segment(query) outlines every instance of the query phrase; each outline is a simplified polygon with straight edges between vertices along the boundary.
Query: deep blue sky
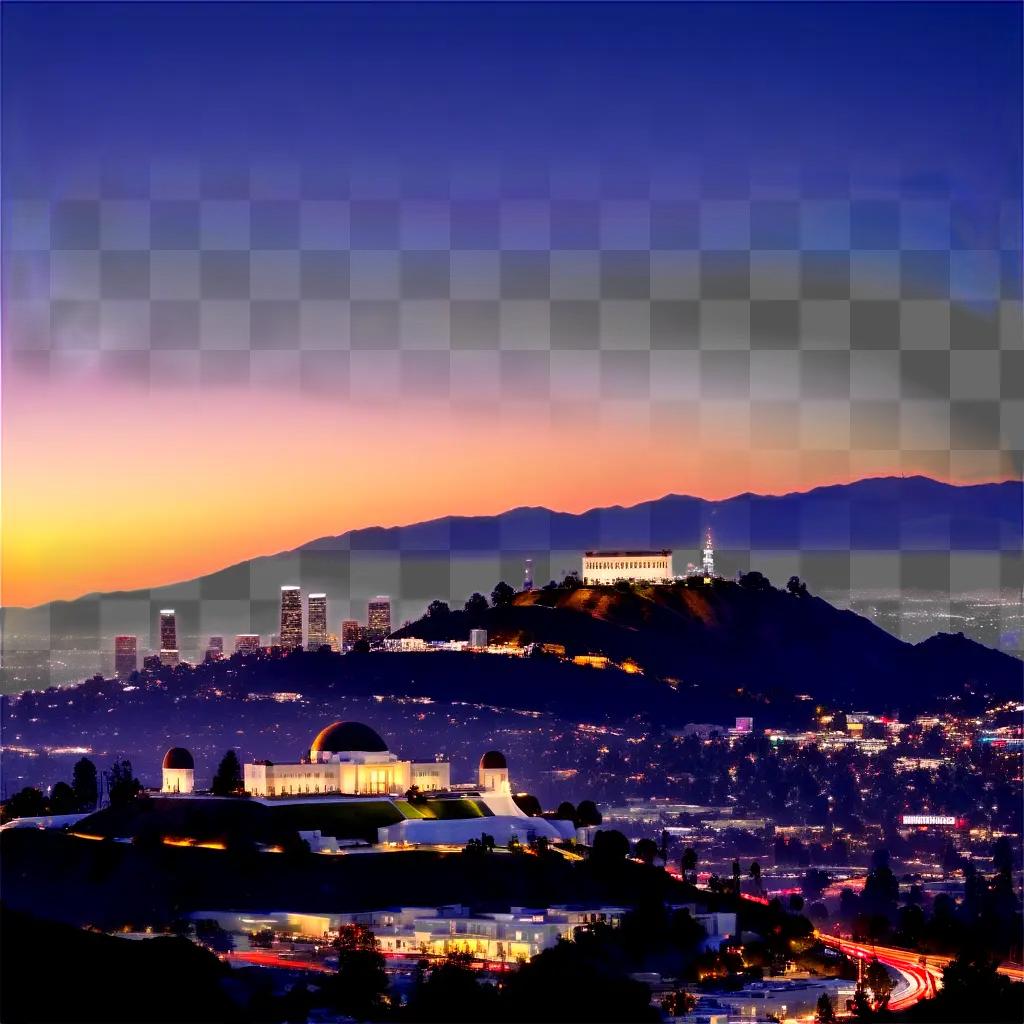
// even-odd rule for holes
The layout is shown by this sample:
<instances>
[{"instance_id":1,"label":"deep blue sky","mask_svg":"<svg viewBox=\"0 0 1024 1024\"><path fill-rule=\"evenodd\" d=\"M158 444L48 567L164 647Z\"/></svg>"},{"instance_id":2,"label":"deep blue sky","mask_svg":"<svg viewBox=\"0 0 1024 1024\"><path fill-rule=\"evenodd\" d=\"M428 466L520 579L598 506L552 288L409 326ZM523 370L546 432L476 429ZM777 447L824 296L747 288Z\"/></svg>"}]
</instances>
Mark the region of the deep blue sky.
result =
<instances>
[{"instance_id":1,"label":"deep blue sky","mask_svg":"<svg viewBox=\"0 0 1024 1024\"><path fill-rule=\"evenodd\" d=\"M812 186L849 167L895 161L926 190L951 178L971 194L1015 194L1020 176L1022 8L1017 4L914 4L440 5L4 3L3 8L4 156L11 182L72 162L77 155L230 157L280 154L312 160L329 151L365 159L397 152L415 161L437 155L450 162L501 154L528 167L548 159L595 158L632 168L680 152L743 167L748 158L800 157Z\"/></svg>"}]
</instances>

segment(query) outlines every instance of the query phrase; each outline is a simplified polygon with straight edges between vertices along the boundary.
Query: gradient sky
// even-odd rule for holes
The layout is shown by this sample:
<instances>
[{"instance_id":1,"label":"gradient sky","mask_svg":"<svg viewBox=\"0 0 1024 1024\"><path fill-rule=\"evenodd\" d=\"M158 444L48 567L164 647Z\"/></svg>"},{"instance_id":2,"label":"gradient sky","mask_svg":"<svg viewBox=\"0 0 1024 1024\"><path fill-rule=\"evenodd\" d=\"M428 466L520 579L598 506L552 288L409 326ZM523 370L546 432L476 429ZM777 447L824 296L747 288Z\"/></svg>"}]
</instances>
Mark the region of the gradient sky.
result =
<instances>
[{"instance_id":1,"label":"gradient sky","mask_svg":"<svg viewBox=\"0 0 1024 1024\"><path fill-rule=\"evenodd\" d=\"M716 497L749 490L778 492L879 473L920 472L965 482L1015 473L1011 421L990 416L1019 310L1022 8L1011 4L347 5L3 4L3 605L26 605L92 591L163 584L346 529L537 504L573 511L681 491ZM700 346L678 349L649 342L659 312L629 292L630 256L605 265L595 254L652 252L653 288L694 303L728 296L738 252L761 298L804 298L791 281L799 253L848 260L852 299L951 303L960 322L998 339L982 351L950 352L937 373L927 322L905 323L898 349L859 348L825 301L802 310L800 345L762 348L725 303L702 308ZM508 253L542 254L571 332L590 315L576 300L600 302L601 343L588 350L553 342L555 313L527 291L503 309L495 345L455 344L458 318L484 310ZM288 283L308 270L297 250L344 254L345 328L333 296ZM207 254L248 252L250 296L208 300ZM446 296L408 286L406 252L446 253ZM751 199L795 205L797 230L751 218ZM693 211L699 242L664 241L660 216ZM567 236L596 205L594 250ZM139 265L150 284L138 292L123 283ZM928 255L902 265L901 251Z\"/></svg>"}]
</instances>

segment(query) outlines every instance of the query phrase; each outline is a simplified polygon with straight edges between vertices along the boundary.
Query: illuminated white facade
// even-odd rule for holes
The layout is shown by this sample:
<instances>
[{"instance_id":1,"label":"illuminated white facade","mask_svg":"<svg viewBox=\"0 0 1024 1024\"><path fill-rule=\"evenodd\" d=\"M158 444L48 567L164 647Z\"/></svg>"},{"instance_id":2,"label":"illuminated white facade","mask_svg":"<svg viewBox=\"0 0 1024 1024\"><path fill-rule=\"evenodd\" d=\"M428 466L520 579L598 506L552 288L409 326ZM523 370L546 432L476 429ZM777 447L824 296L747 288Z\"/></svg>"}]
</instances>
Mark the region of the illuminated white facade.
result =
<instances>
[{"instance_id":1,"label":"illuminated white facade","mask_svg":"<svg viewBox=\"0 0 1024 1024\"><path fill-rule=\"evenodd\" d=\"M162 779L161 792L170 793L191 794L194 790L194 759L188 750L180 747L175 747L168 750L164 756L162 763Z\"/></svg>"},{"instance_id":2,"label":"illuminated white facade","mask_svg":"<svg viewBox=\"0 0 1024 1024\"><path fill-rule=\"evenodd\" d=\"M621 580L639 580L658 583L670 580L673 576L672 551L666 549L655 551L589 551L584 554L582 562L582 580L588 584L611 584Z\"/></svg>"},{"instance_id":3,"label":"illuminated white facade","mask_svg":"<svg viewBox=\"0 0 1024 1024\"><path fill-rule=\"evenodd\" d=\"M295 763L256 762L244 765L244 790L253 796L266 797L327 793L361 795L404 794L413 784L423 791L447 790L450 786L450 765L446 762L416 762L401 759L389 750L377 734L366 726L353 722L336 722L326 728L314 739L308 760Z\"/></svg>"},{"instance_id":4,"label":"illuminated white facade","mask_svg":"<svg viewBox=\"0 0 1024 1024\"><path fill-rule=\"evenodd\" d=\"M478 771L478 785L481 790L487 792L510 793L510 788L509 774L506 759L503 754L497 751L487 751L480 760Z\"/></svg>"}]
</instances>

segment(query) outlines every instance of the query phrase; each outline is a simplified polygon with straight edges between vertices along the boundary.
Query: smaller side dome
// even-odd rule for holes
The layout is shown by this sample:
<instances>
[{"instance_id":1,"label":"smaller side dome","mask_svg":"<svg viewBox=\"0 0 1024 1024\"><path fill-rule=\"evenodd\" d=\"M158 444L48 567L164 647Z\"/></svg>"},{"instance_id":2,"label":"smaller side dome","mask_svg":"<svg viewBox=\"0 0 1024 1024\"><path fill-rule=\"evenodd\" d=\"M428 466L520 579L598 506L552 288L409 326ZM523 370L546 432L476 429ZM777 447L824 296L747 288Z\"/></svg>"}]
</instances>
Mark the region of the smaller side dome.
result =
<instances>
[{"instance_id":1,"label":"smaller side dome","mask_svg":"<svg viewBox=\"0 0 1024 1024\"><path fill-rule=\"evenodd\" d=\"M481 758L479 767L482 769L507 769L507 762L504 754L498 751L493 750L485 753Z\"/></svg>"},{"instance_id":2,"label":"smaller side dome","mask_svg":"<svg viewBox=\"0 0 1024 1024\"><path fill-rule=\"evenodd\" d=\"M162 769L185 769L194 770L194 760L192 755L187 749L180 747L172 747L165 753L162 764Z\"/></svg>"}]
</instances>

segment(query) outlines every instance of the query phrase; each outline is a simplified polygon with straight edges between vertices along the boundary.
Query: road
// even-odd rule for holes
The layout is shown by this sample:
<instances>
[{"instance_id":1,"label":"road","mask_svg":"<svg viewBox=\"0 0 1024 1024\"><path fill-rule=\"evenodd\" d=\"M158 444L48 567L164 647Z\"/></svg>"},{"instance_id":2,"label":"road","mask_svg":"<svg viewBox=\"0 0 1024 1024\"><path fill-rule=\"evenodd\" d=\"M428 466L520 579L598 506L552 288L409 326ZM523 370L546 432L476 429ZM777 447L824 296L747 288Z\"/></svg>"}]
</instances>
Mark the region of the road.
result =
<instances>
[{"instance_id":1,"label":"road","mask_svg":"<svg viewBox=\"0 0 1024 1024\"><path fill-rule=\"evenodd\" d=\"M934 997L942 981L942 970L950 958L936 957L925 957L918 953L894 948L869 945L819 933L818 938L824 943L852 958L867 961L876 959L896 975L897 979L889 1005L894 1010L906 1009L922 999Z\"/></svg>"},{"instance_id":2,"label":"road","mask_svg":"<svg viewBox=\"0 0 1024 1024\"><path fill-rule=\"evenodd\" d=\"M290 970L305 970L331 974L336 973L337 967L301 954L282 953L272 950L252 949L221 954L221 960L240 966L255 966L279 968ZM445 959L444 955L418 952L408 954L400 952L381 951L390 967L405 965L411 967L421 960L440 961ZM475 958L467 964L471 969L491 972L508 971L515 966L504 960L486 960Z\"/></svg>"},{"instance_id":3,"label":"road","mask_svg":"<svg viewBox=\"0 0 1024 1024\"><path fill-rule=\"evenodd\" d=\"M942 972L952 959L948 956L924 954L892 947L876 946L819 933L817 937L824 943L853 958L858 958L868 961L876 959L895 973L900 980L889 1005L892 1010L902 1010L925 998L933 997L942 983ZM1003 963L997 970L1015 981L1024 981L1024 968L1017 964Z\"/></svg>"}]
</instances>

